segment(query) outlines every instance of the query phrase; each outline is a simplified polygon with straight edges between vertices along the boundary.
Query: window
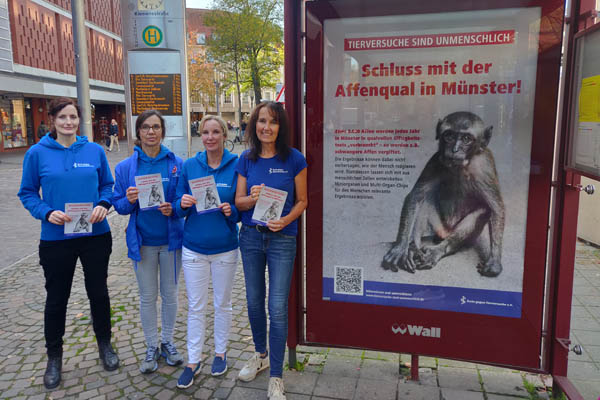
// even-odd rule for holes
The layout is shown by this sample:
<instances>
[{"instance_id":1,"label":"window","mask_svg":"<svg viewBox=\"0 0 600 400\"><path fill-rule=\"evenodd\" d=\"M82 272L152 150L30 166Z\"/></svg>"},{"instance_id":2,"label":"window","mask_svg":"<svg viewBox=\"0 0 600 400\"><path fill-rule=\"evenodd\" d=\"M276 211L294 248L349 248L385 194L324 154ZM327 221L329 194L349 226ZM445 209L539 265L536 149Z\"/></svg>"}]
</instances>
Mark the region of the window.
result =
<instances>
[{"instance_id":1,"label":"window","mask_svg":"<svg viewBox=\"0 0 600 400\"><path fill-rule=\"evenodd\" d=\"M196 36L196 43L199 45L204 45L206 41L206 37L204 33L197 33Z\"/></svg>"},{"instance_id":2,"label":"window","mask_svg":"<svg viewBox=\"0 0 600 400\"><path fill-rule=\"evenodd\" d=\"M224 96L224 103L228 104L232 103L232 95L230 94L225 93Z\"/></svg>"}]
</instances>

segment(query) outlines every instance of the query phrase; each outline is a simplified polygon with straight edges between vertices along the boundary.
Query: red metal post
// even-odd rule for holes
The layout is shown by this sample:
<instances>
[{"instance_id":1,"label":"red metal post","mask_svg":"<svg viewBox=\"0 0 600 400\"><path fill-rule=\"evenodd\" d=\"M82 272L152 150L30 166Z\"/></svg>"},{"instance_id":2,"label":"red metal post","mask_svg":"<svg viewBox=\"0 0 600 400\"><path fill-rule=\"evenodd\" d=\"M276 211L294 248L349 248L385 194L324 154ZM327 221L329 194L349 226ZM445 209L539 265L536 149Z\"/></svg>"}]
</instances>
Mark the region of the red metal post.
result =
<instances>
[{"instance_id":1,"label":"red metal post","mask_svg":"<svg viewBox=\"0 0 600 400\"><path fill-rule=\"evenodd\" d=\"M419 379L419 355L415 354L411 354L411 380L416 381L420 380Z\"/></svg>"},{"instance_id":2,"label":"red metal post","mask_svg":"<svg viewBox=\"0 0 600 400\"><path fill-rule=\"evenodd\" d=\"M301 113L302 98L301 89L301 18L301 2L294 0L284 0L284 33L285 59L284 70L286 91L285 96L286 108L290 122L290 128L292 133L291 142L294 147L300 148L302 134ZM301 220L298 229L297 250L294 273L292 280L288 304L288 332L289 364L292 369L296 362L295 349L299 341L303 327L302 299L303 269L304 264L301 234L304 228Z\"/></svg>"}]
</instances>

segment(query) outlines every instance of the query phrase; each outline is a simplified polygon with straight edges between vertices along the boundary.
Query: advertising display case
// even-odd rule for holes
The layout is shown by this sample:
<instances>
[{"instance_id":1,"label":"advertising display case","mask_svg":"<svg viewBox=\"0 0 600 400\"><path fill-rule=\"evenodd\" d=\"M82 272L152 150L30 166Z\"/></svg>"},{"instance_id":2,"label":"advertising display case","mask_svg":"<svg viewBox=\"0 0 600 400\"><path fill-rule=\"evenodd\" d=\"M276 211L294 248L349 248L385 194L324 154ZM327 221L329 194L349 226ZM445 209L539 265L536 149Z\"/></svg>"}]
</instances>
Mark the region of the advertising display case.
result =
<instances>
[{"instance_id":1,"label":"advertising display case","mask_svg":"<svg viewBox=\"0 0 600 400\"><path fill-rule=\"evenodd\" d=\"M366 348L452 358L536 370L542 367L544 331L543 312L555 127L562 37L563 1L395 2L349 0L306 3L306 149L309 166L309 208L306 214L306 343Z\"/></svg>"}]
</instances>

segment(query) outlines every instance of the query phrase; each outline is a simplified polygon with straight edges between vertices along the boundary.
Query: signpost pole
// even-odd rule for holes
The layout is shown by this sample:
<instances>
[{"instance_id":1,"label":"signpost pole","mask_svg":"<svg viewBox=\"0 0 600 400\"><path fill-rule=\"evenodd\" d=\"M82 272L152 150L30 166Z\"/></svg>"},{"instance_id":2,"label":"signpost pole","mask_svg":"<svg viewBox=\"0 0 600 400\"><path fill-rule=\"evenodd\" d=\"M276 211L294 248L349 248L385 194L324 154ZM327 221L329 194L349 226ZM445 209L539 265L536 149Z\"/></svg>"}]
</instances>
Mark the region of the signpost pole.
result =
<instances>
[{"instance_id":1,"label":"signpost pole","mask_svg":"<svg viewBox=\"0 0 600 400\"><path fill-rule=\"evenodd\" d=\"M82 113L81 117L80 130L82 136L86 136L90 142L93 142L93 135L91 117L91 104L89 88L89 80L88 57L84 19L84 4L83 0L71 0L74 43L74 48L76 64L77 91L78 103Z\"/></svg>"}]
</instances>

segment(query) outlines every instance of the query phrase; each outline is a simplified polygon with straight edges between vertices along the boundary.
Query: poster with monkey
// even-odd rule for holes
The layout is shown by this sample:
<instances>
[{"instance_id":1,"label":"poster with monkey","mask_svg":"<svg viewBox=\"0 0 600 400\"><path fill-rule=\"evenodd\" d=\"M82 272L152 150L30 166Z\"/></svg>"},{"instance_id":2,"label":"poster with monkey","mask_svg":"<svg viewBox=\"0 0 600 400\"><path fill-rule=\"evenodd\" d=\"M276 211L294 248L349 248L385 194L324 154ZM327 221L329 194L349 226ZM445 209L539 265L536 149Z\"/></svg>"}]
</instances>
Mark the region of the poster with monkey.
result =
<instances>
[{"instance_id":1,"label":"poster with monkey","mask_svg":"<svg viewBox=\"0 0 600 400\"><path fill-rule=\"evenodd\" d=\"M511 317L521 317L527 206L540 17L539 7L449 13L331 19L324 24L323 239L323 300L387 305Z\"/></svg>"}]
</instances>

